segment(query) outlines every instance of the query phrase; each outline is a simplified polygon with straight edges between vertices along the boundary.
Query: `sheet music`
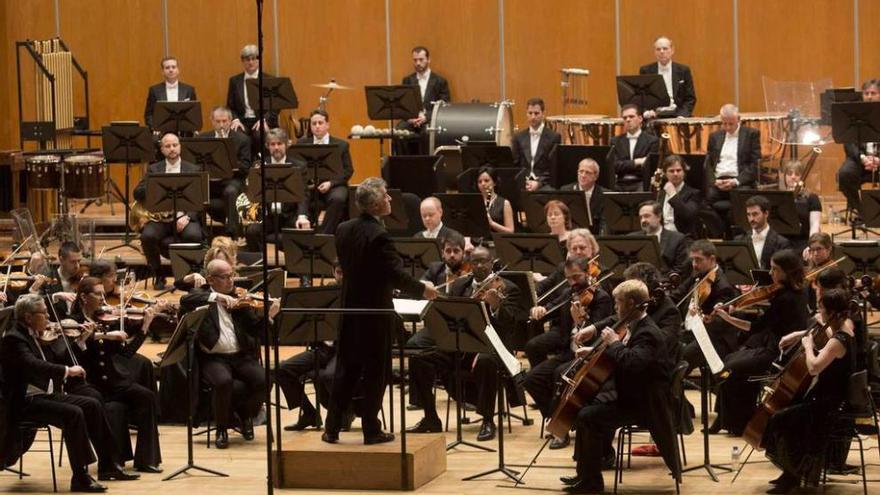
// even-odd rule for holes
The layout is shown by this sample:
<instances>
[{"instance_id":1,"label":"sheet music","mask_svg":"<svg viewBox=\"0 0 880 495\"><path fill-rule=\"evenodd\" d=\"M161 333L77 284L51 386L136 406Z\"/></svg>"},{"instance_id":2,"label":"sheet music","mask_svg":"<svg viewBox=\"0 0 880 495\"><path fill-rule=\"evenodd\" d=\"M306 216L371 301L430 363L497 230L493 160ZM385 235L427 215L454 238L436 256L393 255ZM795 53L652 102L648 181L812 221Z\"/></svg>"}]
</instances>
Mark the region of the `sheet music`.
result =
<instances>
[{"instance_id":1,"label":"sheet music","mask_svg":"<svg viewBox=\"0 0 880 495\"><path fill-rule=\"evenodd\" d=\"M685 328L692 332L703 354L712 373L717 374L723 370L724 366L722 361L710 340L709 336L702 319L699 315L689 315L685 319Z\"/></svg>"},{"instance_id":2,"label":"sheet music","mask_svg":"<svg viewBox=\"0 0 880 495\"><path fill-rule=\"evenodd\" d=\"M427 307L431 302L428 300L401 299L395 298L393 300L394 310L402 316L414 316L423 319Z\"/></svg>"},{"instance_id":3,"label":"sheet music","mask_svg":"<svg viewBox=\"0 0 880 495\"><path fill-rule=\"evenodd\" d=\"M484 333L489 337L489 341L496 353L500 358L511 377L515 376L521 372L522 366L515 356L509 352L494 328L488 323Z\"/></svg>"}]
</instances>

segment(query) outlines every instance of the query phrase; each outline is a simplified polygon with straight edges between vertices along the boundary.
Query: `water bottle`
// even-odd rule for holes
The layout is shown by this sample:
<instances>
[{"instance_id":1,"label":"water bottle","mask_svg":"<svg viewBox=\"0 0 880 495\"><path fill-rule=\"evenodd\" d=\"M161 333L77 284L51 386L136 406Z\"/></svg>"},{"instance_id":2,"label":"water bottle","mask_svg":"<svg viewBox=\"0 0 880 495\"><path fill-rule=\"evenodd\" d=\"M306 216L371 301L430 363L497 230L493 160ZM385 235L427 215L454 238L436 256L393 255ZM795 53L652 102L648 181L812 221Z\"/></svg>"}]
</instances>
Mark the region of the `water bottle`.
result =
<instances>
[{"instance_id":1,"label":"water bottle","mask_svg":"<svg viewBox=\"0 0 880 495\"><path fill-rule=\"evenodd\" d=\"M740 446L734 445L731 452L731 466L733 470L738 471L740 467L741 451Z\"/></svg>"}]
</instances>

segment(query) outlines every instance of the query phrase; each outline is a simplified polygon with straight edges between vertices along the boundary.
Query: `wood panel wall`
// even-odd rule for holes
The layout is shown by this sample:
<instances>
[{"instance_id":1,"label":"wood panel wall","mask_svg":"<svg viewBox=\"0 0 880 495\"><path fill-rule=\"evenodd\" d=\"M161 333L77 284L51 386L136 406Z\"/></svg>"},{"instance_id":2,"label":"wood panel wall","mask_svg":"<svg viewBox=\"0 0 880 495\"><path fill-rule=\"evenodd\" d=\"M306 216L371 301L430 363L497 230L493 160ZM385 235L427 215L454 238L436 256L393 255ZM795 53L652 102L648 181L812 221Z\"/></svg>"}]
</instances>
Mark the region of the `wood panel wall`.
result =
<instances>
[{"instance_id":1,"label":"wood panel wall","mask_svg":"<svg viewBox=\"0 0 880 495\"><path fill-rule=\"evenodd\" d=\"M300 99L299 117L316 107L322 91L310 85L335 78L357 90L334 92L328 106L333 134L345 137L353 124L368 124L362 86L397 81L413 70L409 50L420 43L431 48L432 67L449 79L454 101L496 101L504 96L518 104L514 111L517 125L524 126L524 101L533 96L544 97L549 115L561 112L560 67L589 67L589 106L577 113L616 113L614 78L619 60L621 74L632 73L653 60L652 41L661 34L674 39L677 59L693 68L698 96L697 115L715 114L722 103L735 100L737 83L742 111L764 111L762 76L783 80L831 78L837 86L854 85L859 63L858 81L880 76L880 33L872 26L880 14L880 3L850 0L739 0L736 13L733 0L648 3L638 0L560 0L539 9L532 0L389 0L387 13L385 0L277 0L265 1L265 70L292 78ZM147 87L161 81L159 61L166 51L179 58L183 81L195 85L204 106L205 127L210 107L224 103L228 78L241 70L238 53L242 45L253 42L256 15L253 3L236 0L61 0L56 13L54 0L0 3L0 43L0 113L6 120L0 128L0 148L15 148L18 144L14 41L55 36L55 16L59 16L61 34L90 74L92 129L118 119L141 119ZM357 180L378 173L378 146L373 140L352 143ZM816 180L825 194L832 194L840 147L827 145ZM855 39L853 25L856 2L859 8L859 37ZM277 51L273 25L277 18L280 32ZM390 67L386 51L386 34L390 42ZM734 68L734 53L738 47L739 65Z\"/></svg>"}]
</instances>

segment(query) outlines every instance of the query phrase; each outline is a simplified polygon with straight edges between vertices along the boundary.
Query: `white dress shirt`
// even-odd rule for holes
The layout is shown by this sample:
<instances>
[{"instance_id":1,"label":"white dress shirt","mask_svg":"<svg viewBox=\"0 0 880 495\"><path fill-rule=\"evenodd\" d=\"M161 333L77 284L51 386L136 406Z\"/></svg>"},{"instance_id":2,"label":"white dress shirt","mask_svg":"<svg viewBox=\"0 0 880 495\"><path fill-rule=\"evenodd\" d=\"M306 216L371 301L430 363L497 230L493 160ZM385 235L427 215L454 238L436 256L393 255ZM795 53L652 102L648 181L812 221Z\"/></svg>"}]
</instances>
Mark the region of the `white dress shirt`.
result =
<instances>
[{"instance_id":1,"label":"white dress shirt","mask_svg":"<svg viewBox=\"0 0 880 495\"><path fill-rule=\"evenodd\" d=\"M672 61L671 61L665 66L658 62L657 64L658 70L658 74L662 76L670 99L670 105L663 107L659 107L657 111L671 111L676 109L676 105L674 102L674 96L672 74Z\"/></svg>"},{"instance_id":2,"label":"white dress shirt","mask_svg":"<svg viewBox=\"0 0 880 495\"><path fill-rule=\"evenodd\" d=\"M177 174L181 173L181 160L178 156L178 158L175 162L171 162L167 157L165 161L166 162L165 173L170 174Z\"/></svg>"},{"instance_id":3,"label":"white dress shirt","mask_svg":"<svg viewBox=\"0 0 880 495\"><path fill-rule=\"evenodd\" d=\"M256 79L259 74L259 69L252 74L244 73L243 88L245 111L244 118L255 118L256 114L251 106L248 98L247 83L247 79Z\"/></svg>"},{"instance_id":4,"label":"white dress shirt","mask_svg":"<svg viewBox=\"0 0 880 495\"><path fill-rule=\"evenodd\" d=\"M272 202L270 205L270 212L274 214L279 214L282 210L282 202ZM275 158L270 155L270 164L284 164L288 163L286 155L280 160L276 160Z\"/></svg>"},{"instance_id":5,"label":"white dress shirt","mask_svg":"<svg viewBox=\"0 0 880 495\"><path fill-rule=\"evenodd\" d=\"M443 222L440 222L436 228L432 230L426 229L424 232L424 238L429 239L435 239L438 237L439 233L443 226Z\"/></svg>"},{"instance_id":6,"label":"white dress shirt","mask_svg":"<svg viewBox=\"0 0 880 495\"><path fill-rule=\"evenodd\" d=\"M430 77L431 71L429 67L422 73L416 73L418 84L419 85L421 98L424 100L428 83Z\"/></svg>"},{"instance_id":7,"label":"white dress shirt","mask_svg":"<svg viewBox=\"0 0 880 495\"><path fill-rule=\"evenodd\" d=\"M761 232L752 231L752 244L757 258L760 265L763 250L768 233L770 229L769 222Z\"/></svg>"},{"instance_id":8,"label":"white dress shirt","mask_svg":"<svg viewBox=\"0 0 880 495\"><path fill-rule=\"evenodd\" d=\"M595 188L595 185L588 190L583 190L584 194L586 203L588 218L589 225L592 226L593 224L593 219L591 209L591 198ZM582 190L580 184L577 184L575 187L576 190Z\"/></svg>"},{"instance_id":9,"label":"white dress shirt","mask_svg":"<svg viewBox=\"0 0 880 495\"><path fill-rule=\"evenodd\" d=\"M673 231L677 231L675 224L674 210L669 201L671 199L676 196L684 186L684 181L675 188L675 193L671 195L667 194L664 198L662 214L663 216L663 228Z\"/></svg>"},{"instance_id":10,"label":"white dress shirt","mask_svg":"<svg viewBox=\"0 0 880 495\"><path fill-rule=\"evenodd\" d=\"M532 174L535 161L535 156L537 152L540 140L540 138L544 128L544 124L543 123L536 129L529 128L530 140L531 162L530 161L531 169Z\"/></svg>"},{"instance_id":11,"label":"white dress shirt","mask_svg":"<svg viewBox=\"0 0 880 495\"><path fill-rule=\"evenodd\" d=\"M175 102L180 101L178 94L179 82L177 82L170 84L166 82L165 86L166 92L166 101Z\"/></svg>"},{"instance_id":12,"label":"white dress shirt","mask_svg":"<svg viewBox=\"0 0 880 495\"><path fill-rule=\"evenodd\" d=\"M218 340L212 349L208 349L202 346L203 351L213 354L230 354L238 352L239 348L233 322L232 317L228 310L220 304L216 304L218 315L219 324L220 324ZM213 290L209 296L209 302L216 303L218 293Z\"/></svg>"},{"instance_id":13,"label":"white dress shirt","mask_svg":"<svg viewBox=\"0 0 880 495\"><path fill-rule=\"evenodd\" d=\"M330 136L328 131L322 138L313 137L313 144L320 145L326 145L330 144L329 142L329 138Z\"/></svg>"},{"instance_id":14,"label":"white dress shirt","mask_svg":"<svg viewBox=\"0 0 880 495\"><path fill-rule=\"evenodd\" d=\"M727 177L737 177L739 172L737 155L738 145L738 137L740 126L732 133L727 133L719 156L719 161L716 167L715 174L716 178Z\"/></svg>"},{"instance_id":15,"label":"white dress shirt","mask_svg":"<svg viewBox=\"0 0 880 495\"><path fill-rule=\"evenodd\" d=\"M641 134L641 129L638 129L636 133L633 134L627 133L627 137L629 145L630 159L635 159L634 154L638 138Z\"/></svg>"}]
</instances>

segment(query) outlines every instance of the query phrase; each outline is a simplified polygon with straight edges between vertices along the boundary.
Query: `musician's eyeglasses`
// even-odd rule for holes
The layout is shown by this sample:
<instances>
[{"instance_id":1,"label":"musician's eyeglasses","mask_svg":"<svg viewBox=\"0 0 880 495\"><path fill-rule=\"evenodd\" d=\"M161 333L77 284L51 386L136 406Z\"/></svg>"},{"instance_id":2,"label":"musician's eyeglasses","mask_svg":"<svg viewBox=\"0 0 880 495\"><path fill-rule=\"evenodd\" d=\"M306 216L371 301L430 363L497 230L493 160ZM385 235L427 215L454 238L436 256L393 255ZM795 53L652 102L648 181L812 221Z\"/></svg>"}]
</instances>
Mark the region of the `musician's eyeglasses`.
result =
<instances>
[{"instance_id":1,"label":"musician's eyeglasses","mask_svg":"<svg viewBox=\"0 0 880 495\"><path fill-rule=\"evenodd\" d=\"M210 276L218 279L225 280L230 279L234 277L234 273L228 273L224 274L218 274L212 275Z\"/></svg>"}]
</instances>

